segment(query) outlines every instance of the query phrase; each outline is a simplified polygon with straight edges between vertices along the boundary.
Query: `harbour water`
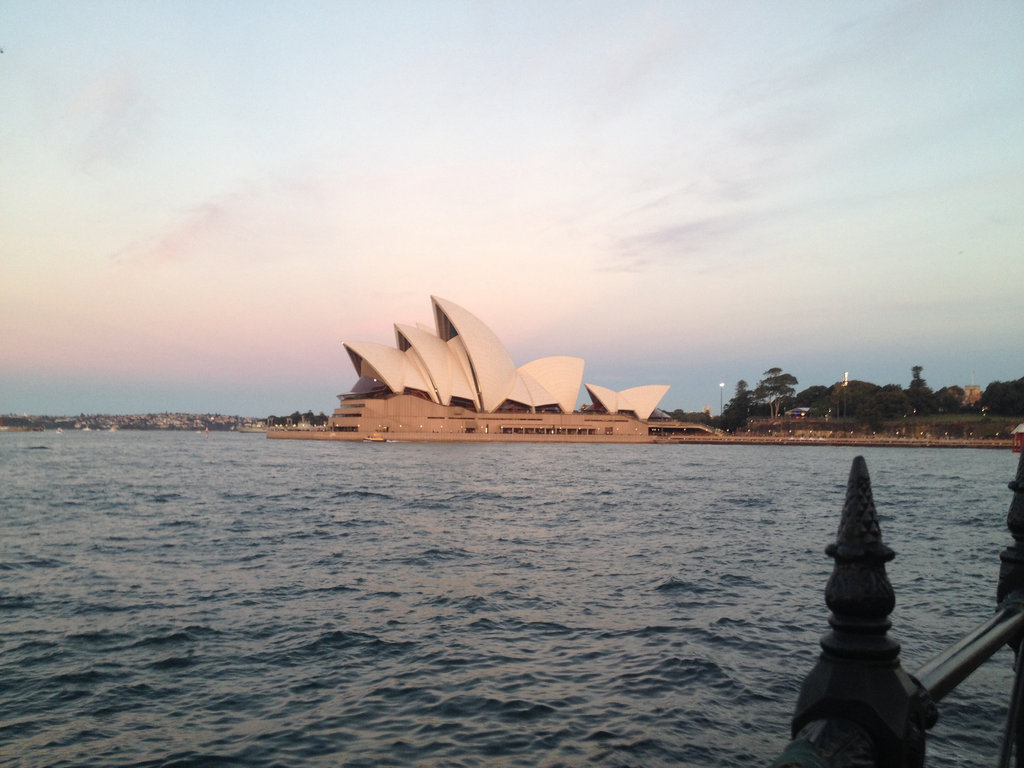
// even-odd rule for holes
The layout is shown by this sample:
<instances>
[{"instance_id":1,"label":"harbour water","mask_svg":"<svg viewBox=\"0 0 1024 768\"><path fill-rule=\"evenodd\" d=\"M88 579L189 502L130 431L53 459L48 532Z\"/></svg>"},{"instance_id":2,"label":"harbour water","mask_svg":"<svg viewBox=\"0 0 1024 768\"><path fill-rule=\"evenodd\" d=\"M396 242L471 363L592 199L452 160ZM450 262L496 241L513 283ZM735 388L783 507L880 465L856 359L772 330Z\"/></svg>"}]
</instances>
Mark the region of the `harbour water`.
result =
<instances>
[{"instance_id":1,"label":"harbour water","mask_svg":"<svg viewBox=\"0 0 1024 768\"><path fill-rule=\"evenodd\" d=\"M898 553L887 569L897 595L891 635L902 643L902 665L911 671L993 612L999 551L1011 541L1004 524L1017 457L1007 451L837 447L363 444L274 441L248 434L122 433L11 433L0 435L0 766L747 766L767 763L783 748L800 682L817 658L819 636L827 630L823 590L832 566L823 549L834 538L852 458L866 456L885 542ZM1011 681L1012 654L1004 648L940 705L940 720L929 736L927 766L980 766L995 763Z\"/></svg>"}]
</instances>

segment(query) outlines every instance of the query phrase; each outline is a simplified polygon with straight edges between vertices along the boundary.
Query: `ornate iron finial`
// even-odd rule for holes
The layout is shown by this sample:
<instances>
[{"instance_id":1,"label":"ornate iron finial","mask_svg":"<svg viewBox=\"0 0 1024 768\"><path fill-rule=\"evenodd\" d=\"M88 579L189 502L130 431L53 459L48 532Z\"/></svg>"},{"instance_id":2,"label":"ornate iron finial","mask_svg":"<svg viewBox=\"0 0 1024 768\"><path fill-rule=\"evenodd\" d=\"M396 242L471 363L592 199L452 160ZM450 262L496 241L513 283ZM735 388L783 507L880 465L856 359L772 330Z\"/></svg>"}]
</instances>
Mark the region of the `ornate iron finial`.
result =
<instances>
[{"instance_id":1,"label":"ornate iron finial","mask_svg":"<svg viewBox=\"0 0 1024 768\"><path fill-rule=\"evenodd\" d=\"M792 724L794 738L816 721L838 718L852 721L871 736L879 766L922 766L924 757L924 730L934 722L934 710L920 686L899 666L899 644L887 637L895 596L885 571L885 563L893 559L894 552L883 544L865 460L856 456L852 466L836 542L825 550L836 562L826 588L826 603L832 612L828 620L833 630L821 638L822 655L803 685Z\"/></svg>"},{"instance_id":2,"label":"ornate iron finial","mask_svg":"<svg viewBox=\"0 0 1024 768\"><path fill-rule=\"evenodd\" d=\"M883 543L866 463L859 455L854 460L849 476L846 496L836 540L826 548L826 553L836 561L825 591L826 603L832 612L829 621L834 630L821 640L825 650L844 656L894 658L899 654L900 645L885 636L891 625L888 617L895 605L895 595L884 566L895 557L894 552Z\"/></svg>"}]
</instances>

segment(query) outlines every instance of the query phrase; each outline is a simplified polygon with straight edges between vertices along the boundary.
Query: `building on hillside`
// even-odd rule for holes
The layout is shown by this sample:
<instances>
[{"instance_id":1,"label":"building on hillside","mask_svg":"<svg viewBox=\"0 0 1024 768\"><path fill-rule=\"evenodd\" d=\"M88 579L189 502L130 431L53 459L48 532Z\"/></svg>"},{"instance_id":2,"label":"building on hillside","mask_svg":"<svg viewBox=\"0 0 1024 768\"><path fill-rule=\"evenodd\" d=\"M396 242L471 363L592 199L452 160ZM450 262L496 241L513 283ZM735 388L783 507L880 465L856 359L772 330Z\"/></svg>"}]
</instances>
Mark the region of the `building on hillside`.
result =
<instances>
[{"instance_id":1,"label":"building on hillside","mask_svg":"<svg viewBox=\"0 0 1024 768\"><path fill-rule=\"evenodd\" d=\"M970 405L979 402L983 393L980 385L971 384L964 387L963 405Z\"/></svg>"}]
</instances>

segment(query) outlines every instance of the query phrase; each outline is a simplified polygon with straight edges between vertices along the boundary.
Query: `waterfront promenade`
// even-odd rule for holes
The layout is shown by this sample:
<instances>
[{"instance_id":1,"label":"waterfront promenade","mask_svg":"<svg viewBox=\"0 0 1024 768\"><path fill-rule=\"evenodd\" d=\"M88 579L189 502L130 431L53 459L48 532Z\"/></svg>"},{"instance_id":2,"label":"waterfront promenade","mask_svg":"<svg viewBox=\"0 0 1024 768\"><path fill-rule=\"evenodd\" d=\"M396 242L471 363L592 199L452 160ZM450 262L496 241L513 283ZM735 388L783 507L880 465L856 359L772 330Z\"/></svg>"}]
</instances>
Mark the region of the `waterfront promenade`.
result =
<instances>
[{"instance_id":1,"label":"waterfront promenade","mask_svg":"<svg viewBox=\"0 0 1024 768\"><path fill-rule=\"evenodd\" d=\"M399 442L527 442L618 443L695 444L808 446L852 446L926 448L973 448L1011 450L1011 438L900 437L887 435L867 436L863 435L823 436L764 434L734 435L722 433L708 433L697 435L635 438L622 436L580 436L572 438L556 435L501 435L478 433L446 438L436 435L422 436L411 433L400 436L391 436L392 440ZM295 429L273 428L267 431L267 437L281 439L336 441L354 441L349 432L341 435L323 428Z\"/></svg>"},{"instance_id":2,"label":"waterfront promenade","mask_svg":"<svg viewBox=\"0 0 1024 768\"><path fill-rule=\"evenodd\" d=\"M852 436L812 436L770 435L733 435L723 434L717 435L671 438L661 442L710 444L819 446L825 445L846 446L944 448L975 448L1011 450L1012 439L993 438L977 439L978 438L898 437L885 435L873 436L856 435Z\"/></svg>"}]
</instances>

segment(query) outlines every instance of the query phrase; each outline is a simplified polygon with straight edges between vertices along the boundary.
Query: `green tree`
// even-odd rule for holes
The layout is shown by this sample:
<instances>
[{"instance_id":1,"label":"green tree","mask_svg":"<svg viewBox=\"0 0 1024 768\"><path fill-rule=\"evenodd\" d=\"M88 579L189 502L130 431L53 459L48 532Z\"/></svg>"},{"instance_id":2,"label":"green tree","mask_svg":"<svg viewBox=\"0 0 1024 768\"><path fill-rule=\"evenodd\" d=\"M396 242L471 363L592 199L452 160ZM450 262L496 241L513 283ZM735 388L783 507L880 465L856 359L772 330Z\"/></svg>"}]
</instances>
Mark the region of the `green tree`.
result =
<instances>
[{"instance_id":1,"label":"green tree","mask_svg":"<svg viewBox=\"0 0 1024 768\"><path fill-rule=\"evenodd\" d=\"M941 413L957 413L961 411L964 398L964 391L961 387L955 386L949 386L939 390L935 394L935 403L937 410Z\"/></svg>"},{"instance_id":2,"label":"green tree","mask_svg":"<svg viewBox=\"0 0 1024 768\"><path fill-rule=\"evenodd\" d=\"M750 409L754 401L754 397L745 380L738 380L733 398L725 406L720 419L721 427L729 432L744 427L749 416Z\"/></svg>"},{"instance_id":3,"label":"green tree","mask_svg":"<svg viewBox=\"0 0 1024 768\"><path fill-rule=\"evenodd\" d=\"M774 367L764 371L764 377L758 384L754 392L755 399L768 405L773 419L777 418L780 410L784 402L795 395L795 386L798 382L796 378L790 374L783 372L781 368Z\"/></svg>"},{"instance_id":4,"label":"green tree","mask_svg":"<svg viewBox=\"0 0 1024 768\"><path fill-rule=\"evenodd\" d=\"M923 368L918 365L912 367L912 380L907 390L907 396L911 407L916 415L933 414L937 409L934 393L921 376Z\"/></svg>"},{"instance_id":5,"label":"green tree","mask_svg":"<svg viewBox=\"0 0 1024 768\"><path fill-rule=\"evenodd\" d=\"M909 399L900 386L895 384L889 384L881 387L873 396L874 409L882 419L897 419L905 416L910 409Z\"/></svg>"},{"instance_id":6,"label":"green tree","mask_svg":"<svg viewBox=\"0 0 1024 768\"><path fill-rule=\"evenodd\" d=\"M831 398L832 393L830 388L820 385L814 385L798 393L795 397L794 406L810 408L812 417L819 417L823 416L828 412L832 405Z\"/></svg>"},{"instance_id":7,"label":"green tree","mask_svg":"<svg viewBox=\"0 0 1024 768\"><path fill-rule=\"evenodd\" d=\"M706 412L688 412L681 409L676 409L667 413L672 419L683 422L687 422L707 424L711 423L712 419Z\"/></svg>"},{"instance_id":8,"label":"green tree","mask_svg":"<svg viewBox=\"0 0 1024 768\"><path fill-rule=\"evenodd\" d=\"M986 387L979 402L980 407L995 415L1018 416L1024 415L1024 377L1015 381L1003 382L998 381L992 382Z\"/></svg>"},{"instance_id":9,"label":"green tree","mask_svg":"<svg viewBox=\"0 0 1024 768\"><path fill-rule=\"evenodd\" d=\"M874 414L874 399L880 388L875 384L859 380L852 379L845 383L837 382L833 387L833 402L834 412L838 418L865 418L869 411Z\"/></svg>"}]
</instances>

